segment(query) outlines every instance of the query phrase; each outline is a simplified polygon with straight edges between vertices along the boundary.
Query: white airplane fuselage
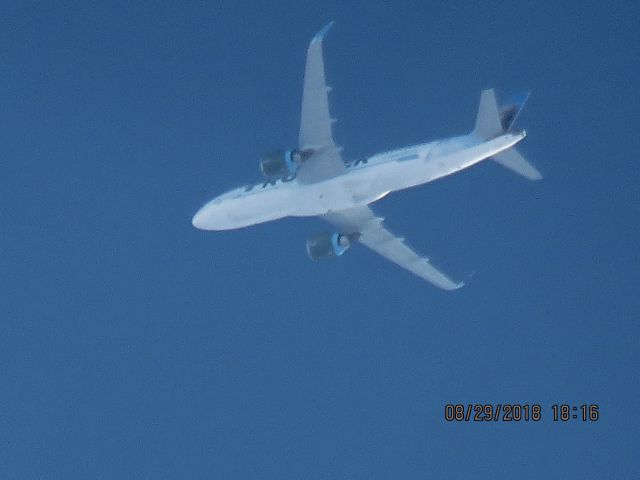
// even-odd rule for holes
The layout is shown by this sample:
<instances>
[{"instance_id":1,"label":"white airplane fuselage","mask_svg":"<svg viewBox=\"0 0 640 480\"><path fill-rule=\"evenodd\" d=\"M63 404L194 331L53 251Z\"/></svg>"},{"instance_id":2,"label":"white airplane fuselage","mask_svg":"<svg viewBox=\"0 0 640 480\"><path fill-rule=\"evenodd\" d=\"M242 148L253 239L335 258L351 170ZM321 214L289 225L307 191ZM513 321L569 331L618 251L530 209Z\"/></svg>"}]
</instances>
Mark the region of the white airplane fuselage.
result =
<instances>
[{"instance_id":1,"label":"white airplane fuselage","mask_svg":"<svg viewBox=\"0 0 640 480\"><path fill-rule=\"evenodd\" d=\"M261 183L234 189L215 198L202 207L193 218L192 222L195 227L205 230L230 230L266 222L289 216L316 216L372 203L389 193L427 183L462 170L505 150L521 141L527 135L523 132L507 133L484 142L471 134L407 147L375 155L367 159L349 164L343 174L320 182L308 184L302 183L292 176L277 180L265 180Z\"/></svg>"}]
</instances>

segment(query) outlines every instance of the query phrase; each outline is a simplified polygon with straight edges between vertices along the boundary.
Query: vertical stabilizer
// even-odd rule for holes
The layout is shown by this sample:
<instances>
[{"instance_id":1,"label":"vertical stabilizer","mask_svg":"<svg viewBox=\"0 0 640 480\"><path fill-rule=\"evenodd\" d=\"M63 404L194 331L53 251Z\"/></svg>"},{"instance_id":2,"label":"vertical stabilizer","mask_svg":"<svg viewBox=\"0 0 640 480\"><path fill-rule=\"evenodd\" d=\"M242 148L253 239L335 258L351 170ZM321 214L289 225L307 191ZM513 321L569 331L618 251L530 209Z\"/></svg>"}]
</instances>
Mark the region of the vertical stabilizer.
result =
<instances>
[{"instance_id":1,"label":"vertical stabilizer","mask_svg":"<svg viewBox=\"0 0 640 480\"><path fill-rule=\"evenodd\" d=\"M494 90L492 88L482 91L475 127L473 133L476 137L482 140L486 140L491 139L503 133L503 129Z\"/></svg>"}]
</instances>

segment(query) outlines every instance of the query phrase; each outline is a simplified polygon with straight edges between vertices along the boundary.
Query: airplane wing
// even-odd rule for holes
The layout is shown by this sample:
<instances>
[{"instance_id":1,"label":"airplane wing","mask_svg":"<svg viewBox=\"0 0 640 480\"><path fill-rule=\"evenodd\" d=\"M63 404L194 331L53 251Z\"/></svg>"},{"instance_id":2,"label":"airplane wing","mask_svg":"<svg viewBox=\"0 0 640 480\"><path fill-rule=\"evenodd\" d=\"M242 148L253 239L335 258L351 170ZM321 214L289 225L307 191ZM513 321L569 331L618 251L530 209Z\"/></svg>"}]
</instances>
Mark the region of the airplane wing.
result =
<instances>
[{"instance_id":1,"label":"airplane wing","mask_svg":"<svg viewBox=\"0 0 640 480\"><path fill-rule=\"evenodd\" d=\"M328 98L328 94L331 89L326 85L322 48L322 44L324 36L334 23L331 22L313 37L308 47L304 80L299 138L299 147L302 151L307 150L312 151L312 155L301 165L297 175L298 182L307 183L313 183L333 177L341 173L346 169L341 156L341 148L335 145L332 135L332 124L334 120L330 117Z\"/></svg>"},{"instance_id":2,"label":"airplane wing","mask_svg":"<svg viewBox=\"0 0 640 480\"><path fill-rule=\"evenodd\" d=\"M432 265L427 258L418 254L405 244L403 238L396 237L383 226L384 219L376 216L368 206L361 206L323 215L322 218L345 233L361 232L359 242L380 255L438 287L447 290L453 290L463 286L464 282L455 282Z\"/></svg>"}]
</instances>

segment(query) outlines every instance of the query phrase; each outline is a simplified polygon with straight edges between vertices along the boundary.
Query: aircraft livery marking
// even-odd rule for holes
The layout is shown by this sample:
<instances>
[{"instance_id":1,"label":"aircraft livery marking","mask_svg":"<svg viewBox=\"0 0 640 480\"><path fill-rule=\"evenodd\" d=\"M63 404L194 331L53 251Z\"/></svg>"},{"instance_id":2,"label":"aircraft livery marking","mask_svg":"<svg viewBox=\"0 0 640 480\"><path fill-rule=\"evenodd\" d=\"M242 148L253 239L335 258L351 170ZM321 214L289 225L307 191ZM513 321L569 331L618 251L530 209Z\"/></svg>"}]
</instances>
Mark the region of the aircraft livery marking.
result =
<instances>
[{"instance_id":1,"label":"aircraft livery marking","mask_svg":"<svg viewBox=\"0 0 640 480\"><path fill-rule=\"evenodd\" d=\"M297 177L296 173L292 173L282 178L272 179L268 179L262 183L255 185L248 185L244 187L244 192L249 192L256 188L261 187L259 188L264 189L270 186L275 186L279 183L287 183L292 181ZM345 164L345 168L349 169L353 168L359 165L366 165L369 159L365 158L363 159L359 159L349 164Z\"/></svg>"}]
</instances>

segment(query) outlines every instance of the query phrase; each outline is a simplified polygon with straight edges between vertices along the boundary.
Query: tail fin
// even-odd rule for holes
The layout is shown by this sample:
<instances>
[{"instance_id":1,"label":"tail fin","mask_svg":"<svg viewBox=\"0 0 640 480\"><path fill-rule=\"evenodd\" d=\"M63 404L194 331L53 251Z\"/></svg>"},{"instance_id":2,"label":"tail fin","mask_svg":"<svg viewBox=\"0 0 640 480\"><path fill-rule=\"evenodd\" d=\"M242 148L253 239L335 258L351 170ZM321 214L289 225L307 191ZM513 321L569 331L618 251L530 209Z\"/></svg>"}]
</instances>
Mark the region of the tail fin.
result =
<instances>
[{"instance_id":1,"label":"tail fin","mask_svg":"<svg viewBox=\"0 0 640 480\"><path fill-rule=\"evenodd\" d=\"M475 127L473 132L475 136L482 140L488 140L502 134L504 130L500 120L500 116L494 90L490 89L482 91L480 101Z\"/></svg>"},{"instance_id":2,"label":"tail fin","mask_svg":"<svg viewBox=\"0 0 640 480\"><path fill-rule=\"evenodd\" d=\"M528 94L500 108L497 103L494 90L489 89L482 92L473 135L481 141L489 140L503 134L510 129L528 97ZM540 172L521 155L513 146L512 147L492 157L494 161L520 175L531 180L538 180L542 178Z\"/></svg>"}]
</instances>

